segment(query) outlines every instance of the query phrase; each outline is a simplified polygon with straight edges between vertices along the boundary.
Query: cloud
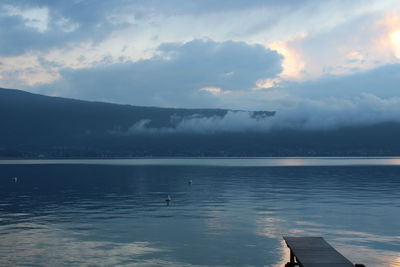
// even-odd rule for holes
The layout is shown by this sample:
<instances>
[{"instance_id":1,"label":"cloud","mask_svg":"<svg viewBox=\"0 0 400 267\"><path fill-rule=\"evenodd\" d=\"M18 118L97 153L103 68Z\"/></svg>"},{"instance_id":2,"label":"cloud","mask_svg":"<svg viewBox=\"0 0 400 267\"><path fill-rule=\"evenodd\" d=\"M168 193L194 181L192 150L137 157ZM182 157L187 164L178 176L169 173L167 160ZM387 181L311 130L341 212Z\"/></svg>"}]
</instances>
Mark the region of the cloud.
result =
<instances>
[{"instance_id":1,"label":"cloud","mask_svg":"<svg viewBox=\"0 0 400 267\"><path fill-rule=\"evenodd\" d=\"M349 19L341 24L331 28L324 29L324 31L308 32L280 41L275 41L268 44L268 47L277 51L284 56L283 67L283 71L280 76L280 79L274 82L278 84L283 81L304 81L321 78L325 75L346 75L373 69L388 64L398 63L399 59L398 52L400 48L400 16L383 12L369 13ZM270 87L271 83L268 80L260 84L260 87Z\"/></svg>"},{"instance_id":2,"label":"cloud","mask_svg":"<svg viewBox=\"0 0 400 267\"><path fill-rule=\"evenodd\" d=\"M115 25L105 18L107 13L111 10L115 9L115 2L101 1L94 3L70 1L28 1L9 1L5 0L0 6L0 23L2 26L0 29L0 56L18 56L26 53L39 52L49 53L49 49L59 49L67 47L71 49L82 42L93 43L99 42L108 37L111 32L122 27L121 25Z\"/></svg>"},{"instance_id":3,"label":"cloud","mask_svg":"<svg viewBox=\"0 0 400 267\"><path fill-rule=\"evenodd\" d=\"M284 71L278 79L268 79L258 85L268 87L289 79L302 76L314 78L327 72L336 74L360 67L358 63L349 64L343 56L356 51L337 52L343 45L352 44L352 30L365 33L375 21L381 19L389 12L396 12L397 4L395 0L382 1L372 0L367 3L359 0L350 2L345 0L331 1L304 0L300 1L260 1L225 0L217 1L175 0L169 1L155 0L145 1L125 0L55 1L3 0L0 6L0 60L5 68L0 67L1 87L16 87L32 91L39 84L50 84L61 76L60 72L70 69L95 68L99 66L139 61L152 58L160 52L160 46L166 43L186 43L194 39L210 39L220 43L228 41L242 42L270 47L274 43L281 44L280 50L277 46L273 47L284 56ZM386 54L378 52L378 56L369 58L368 62L372 62L377 58L384 64L389 60L381 58ZM40 59L59 65L50 68L41 64ZM388 21L393 27L397 27L396 20ZM295 39L300 36L307 36L303 42ZM369 50L368 55L374 54L375 50ZM209 85L206 87L218 87L218 85ZM153 102L154 106L163 101ZM325 65L326 57L330 63ZM366 54L359 53L364 59ZM373 32L383 33L379 29ZM282 48L286 49L287 53L282 52ZM17 60L19 64L10 63ZM368 40L374 39L372 34Z\"/></svg>"},{"instance_id":4,"label":"cloud","mask_svg":"<svg viewBox=\"0 0 400 267\"><path fill-rule=\"evenodd\" d=\"M192 39L209 38L222 42L227 40L244 41L251 43L265 44L273 41L289 39L300 34L311 33L328 30L344 23L353 18L374 12L385 10L391 10L397 5L396 1L369 1L368 5L363 1L354 1L350 2L343 0L332 2L311 0L293 1L260 0L252 1L235 0L209 1L183 0L164 1L160 0L142 1L111 0L107 1L94 0L88 1L59 1L43 0L39 1L17 0L3 0L0 6L0 18L3 28L8 30L0 31L0 54L5 55L20 55L27 52L38 51L46 53L50 49L61 49L67 47L71 49L84 43L89 43L102 50L103 56L109 53L113 54L125 46L144 54L146 50L156 48L159 44L167 42L185 42ZM9 12L10 8L14 10L18 10L21 15L33 10L47 10L46 21L46 31L39 32L31 27L27 27L27 20ZM109 44L105 49L105 43ZM87 52L94 48L90 47Z\"/></svg>"},{"instance_id":5,"label":"cloud","mask_svg":"<svg viewBox=\"0 0 400 267\"><path fill-rule=\"evenodd\" d=\"M46 31L48 27L49 14L48 13L48 8L35 8L22 10L13 6L7 6L7 5L3 8L5 9L7 14L11 16L18 16L22 18L24 22L25 26L30 27L35 29L39 32L42 33Z\"/></svg>"},{"instance_id":6,"label":"cloud","mask_svg":"<svg viewBox=\"0 0 400 267\"><path fill-rule=\"evenodd\" d=\"M243 132L267 132L284 129L305 130L329 130L343 127L372 125L387 122L400 122L400 97L385 98L381 98L371 94L364 94L350 99L332 98L328 98L317 100L304 99L295 101L293 106L276 112L273 117L268 113L244 111L228 111L224 116L214 116L208 117L197 115L180 118L171 118L172 126L159 128L150 127L151 120L147 119L142 120L134 124L128 131L129 134L160 134L189 133L206 134L230 132L236 133Z\"/></svg>"},{"instance_id":7,"label":"cloud","mask_svg":"<svg viewBox=\"0 0 400 267\"><path fill-rule=\"evenodd\" d=\"M374 97L376 103L383 102L385 107L397 101L399 80L400 22L397 0L318 1L314 0L291 1L191 0L163 0L133 1L119 0L101 1L3 0L0 8L0 87L14 87L51 95L138 105L186 107L212 107L248 110L277 110L277 116L263 125L244 114L231 114L222 121L218 119L203 121L198 118L187 121L201 125L218 125L233 129L228 122L231 116L243 123L246 129L278 127L288 124L306 128L345 125L351 120L344 115L364 109L377 120L354 116L354 123L372 123L392 118L390 114L394 109L383 108L380 116L365 100ZM315 116L312 109L332 119L326 120ZM320 118L327 126L317 123ZM341 114L336 107L346 111Z\"/></svg>"},{"instance_id":8,"label":"cloud","mask_svg":"<svg viewBox=\"0 0 400 267\"><path fill-rule=\"evenodd\" d=\"M270 116L263 113L259 115L257 113L246 111L228 111L224 116L213 116L207 117L199 115L193 115L181 118L171 117L171 123L174 125L170 127L160 127L162 128L148 127L152 120L146 119L142 120L134 124L127 132L131 134L144 134L151 133L155 134L160 133L198 133L207 134L219 132L224 132L265 131L270 129L270 123L266 118Z\"/></svg>"},{"instance_id":9,"label":"cloud","mask_svg":"<svg viewBox=\"0 0 400 267\"><path fill-rule=\"evenodd\" d=\"M207 106L206 100L212 99L218 87L219 93L231 91L248 90L255 87L257 80L275 76L281 72L281 63L282 57L276 52L259 45L251 45L241 42L216 42L209 40L194 40L186 43L168 43L161 45L158 49L158 56L145 60L115 64L107 64L96 67L81 69L65 69L61 71L61 80L47 86L42 86L41 90L50 90L46 92L52 95L52 90L56 90L61 95L84 99L97 100L106 100L121 103L130 103L140 105L180 106ZM203 88L214 88L214 91L207 90Z\"/></svg>"}]
</instances>

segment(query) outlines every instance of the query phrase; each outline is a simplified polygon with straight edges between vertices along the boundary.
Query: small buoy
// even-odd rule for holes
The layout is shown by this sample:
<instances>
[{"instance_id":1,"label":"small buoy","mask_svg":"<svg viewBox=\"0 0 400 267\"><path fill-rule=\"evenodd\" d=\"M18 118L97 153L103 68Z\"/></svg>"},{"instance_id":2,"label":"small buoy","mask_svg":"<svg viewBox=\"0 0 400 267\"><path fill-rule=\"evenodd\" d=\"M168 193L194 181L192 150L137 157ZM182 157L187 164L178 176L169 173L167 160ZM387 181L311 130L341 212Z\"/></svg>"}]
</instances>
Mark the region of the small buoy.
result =
<instances>
[{"instance_id":1,"label":"small buoy","mask_svg":"<svg viewBox=\"0 0 400 267\"><path fill-rule=\"evenodd\" d=\"M192 180L188 180L188 184L191 185L192 184Z\"/></svg>"},{"instance_id":2,"label":"small buoy","mask_svg":"<svg viewBox=\"0 0 400 267\"><path fill-rule=\"evenodd\" d=\"M166 200L165 200L167 204L168 206L172 200L170 196L171 195L168 195Z\"/></svg>"},{"instance_id":3,"label":"small buoy","mask_svg":"<svg viewBox=\"0 0 400 267\"><path fill-rule=\"evenodd\" d=\"M12 179L11 177L11 181L15 183L17 182L17 177L13 177Z\"/></svg>"}]
</instances>

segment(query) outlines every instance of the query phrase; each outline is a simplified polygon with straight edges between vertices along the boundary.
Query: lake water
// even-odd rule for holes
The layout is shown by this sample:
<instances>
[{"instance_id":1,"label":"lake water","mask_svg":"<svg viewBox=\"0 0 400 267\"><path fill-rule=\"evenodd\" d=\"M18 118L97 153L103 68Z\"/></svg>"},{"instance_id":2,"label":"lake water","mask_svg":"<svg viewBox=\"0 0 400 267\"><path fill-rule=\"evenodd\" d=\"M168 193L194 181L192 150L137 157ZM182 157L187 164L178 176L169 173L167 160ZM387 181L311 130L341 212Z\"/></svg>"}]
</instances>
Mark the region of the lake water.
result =
<instances>
[{"instance_id":1,"label":"lake water","mask_svg":"<svg viewBox=\"0 0 400 267\"><path fill-rule=\"evenodd\" d=\"M400 266L400 158L282 158L210 159L157 159L0 161L0 266L282 266L289 260L289 252L282 240L282 235L301 236L322 236L353 263L363 263L369 266ZM171 205L167 206L165 200L168 194L172 197ZM17 183L10 181L13 176L19 177ZM188 184L190 178L194 183Z\"/></svg>"}]
</instances>

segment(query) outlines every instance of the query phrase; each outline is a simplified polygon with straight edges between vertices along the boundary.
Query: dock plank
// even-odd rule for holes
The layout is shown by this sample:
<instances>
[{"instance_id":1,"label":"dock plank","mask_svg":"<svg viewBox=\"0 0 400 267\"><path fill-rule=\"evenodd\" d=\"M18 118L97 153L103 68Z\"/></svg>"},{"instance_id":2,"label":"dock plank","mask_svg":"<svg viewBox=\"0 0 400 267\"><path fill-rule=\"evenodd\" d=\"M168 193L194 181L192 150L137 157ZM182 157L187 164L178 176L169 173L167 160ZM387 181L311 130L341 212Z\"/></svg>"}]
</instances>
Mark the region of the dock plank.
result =
<instances>
[{"instance_id":1,"label":"dock plank","mask_svg":"<svg viewBox=\"0 0 400 267\"><path fill-rule=\"evenodd\" d=\"M315 266L324 267L355 267L352 263L335 249L321 237L293 237L283 236L284 239L287 245L296 258L301 267L317 267Z\"/></svg>"}]
</instances>

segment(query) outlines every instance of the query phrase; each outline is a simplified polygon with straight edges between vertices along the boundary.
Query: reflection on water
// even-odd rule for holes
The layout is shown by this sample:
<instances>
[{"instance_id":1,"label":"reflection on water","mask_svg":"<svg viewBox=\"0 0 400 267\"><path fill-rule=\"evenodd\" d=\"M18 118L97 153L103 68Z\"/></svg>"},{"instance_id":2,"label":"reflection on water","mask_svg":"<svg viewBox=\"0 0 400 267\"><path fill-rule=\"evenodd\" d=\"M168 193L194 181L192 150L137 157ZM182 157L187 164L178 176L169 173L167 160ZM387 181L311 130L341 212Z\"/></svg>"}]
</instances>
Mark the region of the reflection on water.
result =
<instances>
[{"instance_id":1,"label":"reflection on water","mask_svg":"<svg viewBox=\"0 0 400 267\"><path fill-rule=\"evenodd\" d=\"M220 166L243 167L284 166L364 166L400 166L400 157L335 157L287 157L283 158L277 157L276 158L270 157L266 158L256 157L254 158L144 158L122 159L63 159L19 160L0 160L0 165L24 165L28 164L33 165L40 164L63 164L96 165L110 165L141 166Z\"/></svg>"},{"instance_id":2,"label":"reflection on water","mask_svg":"<svg viewBox=\"0 0 400 267\"><path fill-rule=\"evenodd\" d=\"M321 166L284 167L280 164L275 168L258 166L259 159L245 167L229 167L231 163L220 166L189 164L166 166L162 164L149 166L122 164L110 165L48 164L20 165L4 164L0 166L0 266L11 266L39 265L44 266L115 266L283 266L288 259L288 250L282 240L282 235L314 235L323 236L343 254L352 261L370 266L400 266L400 234L399 230L400 212L400 166L330 166L329 162ZM171 195L172 201L170 207L165 204L166 195ZM18 183L11 183L10 177L18 176ZM290 165L296 165L297 159L289 159ZM188 185L187 180L192 179L194 184Z\"/></svg>"}]
</instances>

